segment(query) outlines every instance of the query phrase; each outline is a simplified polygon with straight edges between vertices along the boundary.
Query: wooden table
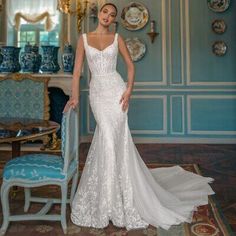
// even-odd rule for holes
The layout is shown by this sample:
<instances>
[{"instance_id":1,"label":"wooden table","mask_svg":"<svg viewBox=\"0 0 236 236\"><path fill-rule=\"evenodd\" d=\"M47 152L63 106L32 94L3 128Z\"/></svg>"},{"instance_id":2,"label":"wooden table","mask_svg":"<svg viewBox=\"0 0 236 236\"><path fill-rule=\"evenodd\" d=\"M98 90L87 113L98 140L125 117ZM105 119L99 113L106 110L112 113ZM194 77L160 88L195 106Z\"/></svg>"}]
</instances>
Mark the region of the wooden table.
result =
<instances>
[{"instance_id":1,"label":"wooden table","mask_svg":"<svg viewBox=\"0 0 236 236\"><path fill-rule=\"evenodd\" d=\"M39 137L53 133L56 133L60 126L58 123L52 121L46 120L33 119L23 118L10 118L0 117L0 143L9 142L11 143L12 147L12 158L19 156L20 156L21 146L21 142L23 141L32 140Z\"/></svg>"}]
</instances>

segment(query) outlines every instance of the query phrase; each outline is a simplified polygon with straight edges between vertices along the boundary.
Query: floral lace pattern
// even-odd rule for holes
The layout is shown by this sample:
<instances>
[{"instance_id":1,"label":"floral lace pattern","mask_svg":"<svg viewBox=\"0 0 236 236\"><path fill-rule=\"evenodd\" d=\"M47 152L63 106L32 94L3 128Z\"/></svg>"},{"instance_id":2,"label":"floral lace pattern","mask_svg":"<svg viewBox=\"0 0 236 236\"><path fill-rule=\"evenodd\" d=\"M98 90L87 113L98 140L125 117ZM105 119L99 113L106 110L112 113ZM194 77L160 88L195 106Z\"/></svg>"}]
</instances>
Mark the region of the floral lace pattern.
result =
<instances>
[{"instance_id":1,"label":"floral lace pattern","mask_svg":"<svg viewBox=\"0 0 236 236\"><path fill-rule=\"evenodd\" d=\"M89 99L91 108L97 123L82 175L72 205L71 219L73 223L82 226L101 228L107 227L110 220L116 226L128 229L147 228L149 224L166 229L168 229L171 225L186 221L191 221L192 215L197 205L203 204L207 204L207 195L214 193L208 183L213 180L184 170L180 167L176 166L169 168L157 168L150 171L143 162L133 142L131 134L128 125L128 118L127 114L128 110L123 111L122 106L119 102L126 87L125 83L120 75L116 70L118 47L118 34L116 33L114 42L103 50L99 50L88 45L86 33L83 36L86 56L90 70L92 75L89 88Z\"/></svg>"}]
</instances>

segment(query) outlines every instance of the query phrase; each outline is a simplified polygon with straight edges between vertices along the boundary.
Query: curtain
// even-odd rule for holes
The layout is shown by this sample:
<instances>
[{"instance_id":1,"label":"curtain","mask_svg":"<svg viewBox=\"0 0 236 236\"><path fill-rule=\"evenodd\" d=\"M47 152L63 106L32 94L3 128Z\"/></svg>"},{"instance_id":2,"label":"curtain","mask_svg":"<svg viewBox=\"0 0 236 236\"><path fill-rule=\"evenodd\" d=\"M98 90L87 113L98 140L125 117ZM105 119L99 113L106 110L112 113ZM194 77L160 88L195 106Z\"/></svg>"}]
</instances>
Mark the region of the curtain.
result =
<instances>
[{"instance_id":1,"label":"curtain","mask_svg":"<svg viewBox=\"0 0 236 236\"><path fill-rule=\"evenodd\" d=\"M7 0L7 14L9 21L9 23L13 26L18 30L21 24L28 22L29 23L36 23L40 22L44 24L45 26L45 30L49 31L53 29L54 27L58 22L57 0Z\"/></svg>"}]
</instances>

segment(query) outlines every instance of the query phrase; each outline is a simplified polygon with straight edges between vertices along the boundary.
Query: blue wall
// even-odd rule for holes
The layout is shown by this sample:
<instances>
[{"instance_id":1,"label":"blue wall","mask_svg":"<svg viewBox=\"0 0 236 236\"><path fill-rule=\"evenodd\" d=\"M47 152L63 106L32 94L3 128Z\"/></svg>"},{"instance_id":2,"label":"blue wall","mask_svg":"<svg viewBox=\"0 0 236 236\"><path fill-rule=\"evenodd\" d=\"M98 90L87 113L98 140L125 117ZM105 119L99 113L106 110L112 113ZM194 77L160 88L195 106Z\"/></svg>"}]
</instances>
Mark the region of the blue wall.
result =
<instances>
[{"instance_id":1,"label":"blue wall","mask_svg":"<svg viewBox=\"0 0 236 236\"><path fill-rule=\"evenodd\" d=\"M118 31L124 38L137 36L146 43L147 53L143 59L135 63L136 71L135 85L129 107L129 125L133 136L136 142L184 142L225 143L236 142L236 14L236 2L232 1L229 9L223 13L215 13L208 9L206 0L146 0L141 2L149 8L150 19L156 21L156 30L160 33L152 45L147 34L150 30L150 22L142 29L138 31L129 31L123 28L118 17ZM81 81L81 129L82 141L91 138L96 124L89 105L88 94L88 72L85 64L84 77ZM224 40L228 46L228 53L222 57L215 56L212 52L212 43L217 40ZM218 18L224 19L228 27L226 32L222 35L215 34L211 29L211 22ZM123 59L119 57L117 69L122 75L127 82L126 69ZM118 6L120 14L125 5L131 1L118 0L113 2ZM86 23L85 31L95 30L96 24L91 21Z\"/></svg>"}]
</instances>

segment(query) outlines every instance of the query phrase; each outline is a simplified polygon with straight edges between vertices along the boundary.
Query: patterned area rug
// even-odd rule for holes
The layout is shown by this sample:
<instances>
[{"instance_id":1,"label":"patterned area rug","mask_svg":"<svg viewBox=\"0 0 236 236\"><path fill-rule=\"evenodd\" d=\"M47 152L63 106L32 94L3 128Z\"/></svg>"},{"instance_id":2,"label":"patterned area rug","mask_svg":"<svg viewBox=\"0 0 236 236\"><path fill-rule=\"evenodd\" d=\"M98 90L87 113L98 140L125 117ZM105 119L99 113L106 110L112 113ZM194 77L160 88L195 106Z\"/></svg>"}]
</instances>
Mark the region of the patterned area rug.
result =
<instances>
[{"instance_id":1,"label":"patterned area rug","mask_svg":"<svg viewBox=\"0 0 236 236\"><path fill-rule=\"evenodd\" d=\"M68 228L68 235L75 236L128 236L205 236L224 236L233 235L233 234L227 222L222 214L214 197L215 196L209 196L209 204L204 206L200 206L194 215L192 224L184 223L176 226L172 226L168 231L150 226L147 229L133 230L128 231L124 228L116 228L111 222L109 226L103 229L99 229L83 227L79 227L75 225L70 221L69 213L69 206L67 210ZM25 236L55 236L64 235L61 228L60 222L34 221L23 221L21 222L12 222L9 227L6 236L24 235ZM23 213L23 206L24 202L23 189L19 189L16 198L10 202L11 212L18 213ZM50 186L50 193L48 193L48 188L35 188L33 191L33 195L42 196L59 197L59 189L54 186ZM197 165L187 164L183 164L182 167L187 170L196 173L201 174ZM43 206L39 204L32 204L30 210L31 214L36 212ZM147 166L150 168L163 167L171 166L174 164L152 164ZM60 205L57 205L49 212L60 213ZM2 213L1 215L1 223L2 221Z\"/></svg>"}]
</instances>

